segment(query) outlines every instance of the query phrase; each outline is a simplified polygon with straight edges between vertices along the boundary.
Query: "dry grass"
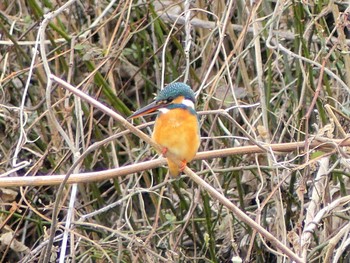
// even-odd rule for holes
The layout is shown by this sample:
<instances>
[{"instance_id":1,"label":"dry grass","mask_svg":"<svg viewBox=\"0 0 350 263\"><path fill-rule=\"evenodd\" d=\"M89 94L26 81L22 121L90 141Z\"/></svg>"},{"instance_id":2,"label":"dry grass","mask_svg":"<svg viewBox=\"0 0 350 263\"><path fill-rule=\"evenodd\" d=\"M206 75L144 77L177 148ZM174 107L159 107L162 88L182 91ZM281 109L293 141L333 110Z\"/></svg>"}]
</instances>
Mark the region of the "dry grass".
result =
<instances>
[{"instance_id":1,"label":"dry grass","mask_svg":"<svg viewBox=\"0 0 350 263\"><path fill-rule=\"evenodd\" d=\"M196 1L192 3L176 1L123 1L112 3L108 1L19 1L0 2L0 186L1 262L67 262L241 262L281 262L293 259L297 262L349 262L350 229L348 207L350 199L348 154L350 71L349 15L346 2L308 1L256 1L253 6L247 5L248 1ZM169 178L163 161L153 149L159 147L149 140L153 117L135 120L132 126L125 119L132 111L150 102L161 87L173 81L186 81L196 91L202 138L200 153L180 179Z\"/></svg>"}]
</instances>

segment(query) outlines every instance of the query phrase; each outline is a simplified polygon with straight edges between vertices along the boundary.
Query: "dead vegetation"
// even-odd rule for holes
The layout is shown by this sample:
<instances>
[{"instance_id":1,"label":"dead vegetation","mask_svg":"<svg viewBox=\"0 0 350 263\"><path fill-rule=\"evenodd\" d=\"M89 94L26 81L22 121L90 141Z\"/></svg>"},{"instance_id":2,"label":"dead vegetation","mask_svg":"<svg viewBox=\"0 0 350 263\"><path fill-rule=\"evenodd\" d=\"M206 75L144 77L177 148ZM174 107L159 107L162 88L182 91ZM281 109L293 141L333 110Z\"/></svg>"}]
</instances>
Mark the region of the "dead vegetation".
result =
<instances>
[{"instance_id":1,"label":"dead vegetation","mask_svg":"<svg viewBox=\"0 0 350 263\"><path fill-rule=\"evenodd\" d=\"M286 262L293 258L297 262L349 262L349 161L348 154L350 70L349 14L346 1L255 1L252 5L245 1L66 1L18 1L0 2L0 186L1 262ZM168 178L164 159L158 156L147 136L152 132L152 117L135 120L132 127L125 119L133 111L151 101L160 88L173 81L185 81L196 91L202 141L199 154L180 179Z\"/></svg>"}]
</instances>

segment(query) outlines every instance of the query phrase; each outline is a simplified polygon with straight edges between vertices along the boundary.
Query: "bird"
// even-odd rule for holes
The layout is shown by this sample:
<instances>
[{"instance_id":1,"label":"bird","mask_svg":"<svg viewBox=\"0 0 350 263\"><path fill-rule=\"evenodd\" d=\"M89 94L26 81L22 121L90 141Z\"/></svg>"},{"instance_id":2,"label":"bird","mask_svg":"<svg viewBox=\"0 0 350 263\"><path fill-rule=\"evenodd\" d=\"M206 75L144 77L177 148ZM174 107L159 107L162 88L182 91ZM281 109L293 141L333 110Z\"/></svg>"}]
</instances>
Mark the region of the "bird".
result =
<instances>
[{"instance_id":1,"label":"bird","mask_svg":"<svg viewBox=\"0 0 350 263\"><path fill-rule=\"evenodd\" d=\"M192 161L198 150L200 143L200 130L198 116L195 110L195 94L189 85L181 82L175 82L168 85L160 91L153 102L133 113L129 118L131 119L135 118L158 111L158 115L156 119L152 135L152 139L156 142L163 148L162 153L164 155L169 151L181 161L181 167L167 157L167 162L170 175L176 178L184 169L188 162Z\"/></svg>"}]
</instances>

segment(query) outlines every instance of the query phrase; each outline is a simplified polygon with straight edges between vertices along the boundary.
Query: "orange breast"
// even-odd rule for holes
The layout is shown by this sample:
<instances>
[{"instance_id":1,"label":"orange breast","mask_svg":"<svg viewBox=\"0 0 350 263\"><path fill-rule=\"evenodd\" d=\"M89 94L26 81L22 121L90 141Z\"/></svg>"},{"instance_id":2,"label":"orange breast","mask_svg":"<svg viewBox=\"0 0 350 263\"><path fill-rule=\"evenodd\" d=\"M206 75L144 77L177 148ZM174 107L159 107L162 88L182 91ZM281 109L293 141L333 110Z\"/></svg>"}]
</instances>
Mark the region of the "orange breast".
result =
<instances>
[{"instance_id":1,"label":"orange breast","mask_svg":"<svg viewBox=\"0 0 350 263\"><path fill-rule=\"evenodd\" d=\"M190 113L188 110L179 108L169 110L167 113L161 113L156 120L154 130L152 137L157 143L166 148L181 160L187 162L191 161L193 159L197 152L200 142L199 128L197 116ZM179 168L168 160L169 167L171 175L177 175L179 172Z\"/></svg>"}]
</instances>

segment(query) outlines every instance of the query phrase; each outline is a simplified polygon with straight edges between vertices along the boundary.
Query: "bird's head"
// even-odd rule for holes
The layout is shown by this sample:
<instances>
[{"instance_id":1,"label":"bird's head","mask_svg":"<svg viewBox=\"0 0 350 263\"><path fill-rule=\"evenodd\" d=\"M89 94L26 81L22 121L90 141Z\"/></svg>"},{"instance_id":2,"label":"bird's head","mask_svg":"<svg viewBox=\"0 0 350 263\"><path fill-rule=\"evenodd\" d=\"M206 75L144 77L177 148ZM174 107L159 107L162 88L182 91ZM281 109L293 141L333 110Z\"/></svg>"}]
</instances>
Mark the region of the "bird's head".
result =
<instances>
[{"instance_id":1,"label":"bird's head","mask_svg":"<svg viewBox=\"0 0 350 263\"><path fill-rule=\"evenodd\" d=\"M154 101L150 104L138 110L128 118L134 118L142 116L148 114L152 113L158 110L163 113L165 113L174 108L182 108L189 109L194 112L195 95L192 89L187 84L179 82L175 82L167 86L162 90L159 93Z\"/></svg>"}]
</instances>

